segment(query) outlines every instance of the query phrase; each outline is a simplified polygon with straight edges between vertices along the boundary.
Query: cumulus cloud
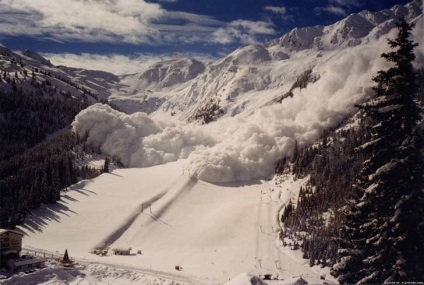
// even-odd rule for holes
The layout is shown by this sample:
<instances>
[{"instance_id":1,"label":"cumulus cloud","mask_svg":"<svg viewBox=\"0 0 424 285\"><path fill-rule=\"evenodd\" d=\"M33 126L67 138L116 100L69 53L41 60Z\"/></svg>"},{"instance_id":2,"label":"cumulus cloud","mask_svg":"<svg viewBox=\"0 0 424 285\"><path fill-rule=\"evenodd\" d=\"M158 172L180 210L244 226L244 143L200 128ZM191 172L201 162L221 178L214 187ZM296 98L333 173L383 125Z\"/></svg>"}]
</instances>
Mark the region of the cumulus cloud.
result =
<instances>
[{"instance_id":1,"label":"cumulus cloud","mask_svg":"<svg viewBox=\"0 0 424 285\"><path fill-rule=\"evenodd\" d=\"M272 24L260 21L237 20L229 23L221 21L209 16L177 11L170 11L163 8L161 3L171 3L177 0L164 0L154 3L144 0L64 0L44 1L22 0L1 0L0 5L0 34L14 36L22 35L47 39L62 42L82 41L87 42L97 42L143 44L149 44L154 45L166 43L204 43L208 42L221 43L228 43L239 42L247 44L256 43L258 36L271 35L276 33ZM283 15L285 11L285 7L267 6L265 10Z\"/></svg>"},{"instance_id":2,"label":"cumulus cloud","mask_svg":"<svg viewBox=\"0 0 424 285\"><path fill-rule=\"evenodd\" d=\"M144 54L129 56L118 54L109 54L105 55L97 54L91 54L85 53L81 54L63 53L58 54L48 53L43 53L42 55L50 60L55 65L61 65L71 67L81 68L91 70L100 70L112 73L116 75L133 74L142 72L152 65L158 62L178 58L194 58L203 62L208 62L213 60L213 58L203 54L185 53L159 54Z\"/></svg>"},{"instance_id":3,"label":"cumulus cloud","mask_svg":"<svg viewBox=\"0 0 424 285\"><path fill-rule=\"evenodd\" d=\"M316 7L315 10L318 13L324 12L340 16L346 16L348 15L348 11L353 7L360 7L364 5L364 4L363 0L329 0L329 3L333 3L323 7Z\"/></svg>"},{"instance_id":4,"label":"cumulus cloud","mask_svg":"<svg viewBox=\"0 0 424 285\"><path fill-rule=\"evenodd\" d=\"M236 20L217 30L212 34L212 41L219 43L226 44L236 42L241 42L247 44L253 44L257 43L257 35L272 35L276 33L274 26L272 23L260 21Z\"/></svg>"},{"instance_id":5,"label":"cumulus cloud","mask_svg":"<svg viewBox=\"0 0 424 285\"><path fill-rule=\"evenodd\" d=\"M96 1L74 0L37 1L29 0L1 0L0 5L0 14L1 18L0 33L6 35L25 35L32 36L41 35L47 38L63 41L77 40L91 42L116 42L139 43L157 43L174 37L166 32L173 27L185 27L186 32L199 33L210 33L211 27L222 26L221 22L206 16L187 13L173 12L163 9L161 5L140 0L118 0ZM186 39L184 32L173 36ZM202 36L198 35L195 39L199 40ZM174 20L178 20L178 24L173 24Z\"/></svg>"},{"instance_id":6,"label":"cumulus cloud","mask_svg":"<svg viewBox=\"0 0 424 285\"><path fill-rule=\"evenodd\" d=\"M20 23L21 26L26 26L31 27L33 31L38 30L38 34L50 34L57 38L61 39L72 38L86 40L90 36L103 37L102 41L109 41L111 36L117 37L128 42L132 42L135 40L132 35L146 36L154 35L155 31L147 24L153 19L158 18L164 14L164 10L158 5L136 0L94 1L72 0L41 1L21 0L3 0L0 5L0 11L2 18L11 23ZM19 27L16 29L10 26L8 32L2 27L1 32L6 32L20 34L28 34ZM22 15L20 19L15 18L18 15Z\"/></svg>"},{"instance_id":7,"label":"cumulus cloud","mask_svg":"<svg viewBox=\"0 0 424 285\"><path fill-rule=\"evenodd\" d=\"M389 48L384 38L373 44L349 48L335 53L325 59L313 71L321 76L319 80L303 89L293 89L294 97L283 99L282 103L264 107L248 117L239 116L227 118L202 126L190 124L186 125L172 125L162 122L154 121L142 113L127 115L115 111L104 105L95 105L77 115L73 125L80 134L89 133L88 141L108 154L117 157L128 167L144 167L164 163L182 158L188 158L186 168L190 169L191 174L210 182L224 182L243 181L264 177L273 173L275 163L279 158L292 153L295 139L302 146L309 145L316 141L324 130L335 126L347 116L356 112L355 104L361 103L372 94L371 88L374 84L372 77L380 70L391 66L379 56Z\"/></svg>"},{"instance_id":8,"label":"cumulus cloud","mask_svg":"<svg viewBox=\"0 0 424 285\"><path fill-rule=\"evenodd\" d=\"M279 14L284 15L286 12L286 8L282 6L265 6L264 9L265 11L269 11L275 14Z\"/></svg>"},{"instance_id":9,"label":"cumulus cloud","mask_svg":"<svg viewBox=\"0 0 424 285\"><path fill-rule=\"evenodd\" d=\"M329 5L325 7L316 7L315 10L317 12L326 12L328 13L337 15L342 16L346 16L347 14L347 12L343 8L332 5Z\"/></svg>"},{"instance_id":10,"label":"cumulus cloud","mask_svg":"<svg viewBox=\"0 0 424 285\"><path fill-rule=\"evenodd\" d=\"M341 6L345 6L350 7L352 6L357 7L363 6L363 0L332 0L328 1L331 3L335 3Z\"/></svg>"}]
</instances>

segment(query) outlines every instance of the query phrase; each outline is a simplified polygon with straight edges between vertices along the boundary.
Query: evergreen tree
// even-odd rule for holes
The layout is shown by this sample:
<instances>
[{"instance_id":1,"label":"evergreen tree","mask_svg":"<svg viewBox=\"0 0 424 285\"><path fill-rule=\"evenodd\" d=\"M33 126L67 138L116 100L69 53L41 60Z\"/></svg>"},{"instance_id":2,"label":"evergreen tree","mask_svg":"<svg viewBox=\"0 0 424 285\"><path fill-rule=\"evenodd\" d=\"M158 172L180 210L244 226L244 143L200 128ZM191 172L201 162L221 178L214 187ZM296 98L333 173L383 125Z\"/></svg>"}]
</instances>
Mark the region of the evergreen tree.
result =
<instances>
[{"instance_id":1,"label":"evergreen tree","mask_svg":"<svg viewBox=\"0 0 424 285\"><path fill-rule=\"evenodd\" d=\"M64 255L64 256L62 260L63 263L69 262L70 260L69 255L67 250L66 248Z\"/></svg>"},{"instance_id":2,"label":"evergreen tree","mask_svg":"<svg viewBox=\"0 0 424 285\"><path fill-rule=\"evenodd\" d=\"M110 161L108 157L105 158L103 169L102 172L104 173L108 173L109 171L109 167Z\"/></svg>"},{"instance_id":3,"label":"evergreen tree","mask_svg":"<svg viewBox=\"0 0 424 285\"><path fill-rule=\"evenodd\" d=\"M346 223L342 229L339 253L339 263L334 266L334 272L341 283L355 283L376 284L385 282L420 281L424 280L423 272L424 264L424 230L418 226L424 222L424 202L422 169L423 160L420 154L422 140L416 129L420 117L420 111L413 97L416 93L417 89L412 62L415 58L413 50L417 45L408 39L413 26L401 18L397 24L398 34L396 39L388 41L392 51L381 56L394 65L386 71L379 71L377 76L373 79L376 83L374 90L376 96L360 107L364 116L362 122L370 134L370 140L357 149L360 153L365 153L368 158L364 163L362 169L358 175L358 182L355 188L356 192L350 205L345 212Z\"/></svg>"}]
</instances>

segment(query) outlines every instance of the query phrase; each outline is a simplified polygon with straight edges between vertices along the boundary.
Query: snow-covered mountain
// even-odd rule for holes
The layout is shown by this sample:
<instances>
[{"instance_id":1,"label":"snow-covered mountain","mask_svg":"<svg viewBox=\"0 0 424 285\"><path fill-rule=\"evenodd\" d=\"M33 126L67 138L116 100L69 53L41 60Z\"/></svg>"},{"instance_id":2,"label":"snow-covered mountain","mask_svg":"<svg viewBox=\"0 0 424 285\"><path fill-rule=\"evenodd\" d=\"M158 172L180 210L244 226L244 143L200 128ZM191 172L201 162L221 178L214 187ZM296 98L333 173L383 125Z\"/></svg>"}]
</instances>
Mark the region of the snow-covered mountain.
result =
<instances>
[{"instance_id":1,"label":"snow-covered mountain","mask_svg":"<svg viewBox=\"0 0 424 285\"><path fill-rule=\"evenodd\" d=\"M13 73L19 87L32 89L31 85L41 85L52 84L49 93L65 94L69 92L76 96L80 96L85 93L93 103L101 99L107 99L128 113L141 112L180 121L196 121L202 123L208 123L222 117L232 117L240 113L251 114L259 108L273 104L293 89L294 84L306 72L312 71L313 77L317 79L326 71L320 67L332 62L339 54L344 53L351 48L371 45L387 35L395 26L395 20L404 15L408 20L423 23L422 4L420 0L416 0L404 6L397 5L392 8L373 13L368 11L352 14L340 21L328 26L296 28L279 38L266 43L242 47L225 57L210 63L203 63L193 59L175 59L157 63L139 73L119 77L109 73L61 66L53 66L49 60L28 49L19 53L11 51L4 46L0 46L1 72ZM7 90L13 87L4 78L0 83L2 88Z\"/></svg>"},{"instance_id":2,"label":"snow-covered mountain","mask_svg":"<svg viewBox=\"0 0 424 285\"><path fill-rule=\"evenodd\" d=\"M417 0L403 6L398 5L392 8L374 13L366 11L350 15L344 19L329 26L321 26L296 28L279 38L262 45L259 44L240 48L227 56L209 64L202 64L196 61L184 59L169 61L156 64L147 70L138 74L123 77L121 82L128 86L112 92L110 100L130 112L140 111L174 117L184 121L197 121L205 124L221 117L232 117L241 113L251 114L254 110L274 103L290 90L296 80L305 72L312 70L315 78L319 78L325 71L321 67L335 60L340 53L345 53L351 48L371 45L387 35L395 26L395 20L404 15L408 20L423 23L421 1ZM385 45L384 41L378 45Z\"/></svg>"},{"instance_id":3,"label":"snow-covered mountain","mask_svg":"<svg viewBox=\"0 0 424 285\"><path fill-rule=\"evenodd\" d=\"M263 45L253 45L240 48L222 59L205 65L185 59L158 63L141 74L122 77L120 90L113 90L109 100L129 114L112 111L97 105L77 116L74 126L79 132L92 134L89 141L104 152L123 161L125 166L135 167L156 165L188 157L188 167L201 179L212 182L246 181L254 178L265 177L273 173L276 158L291 155L296 140L301 147L315 142L323 131L336 126L356 112L355 105L363 102L371 94L372 78L377 72L390 66L380 55L389 49L386 38L396 36L392 28L397 17L404 16L416 23L413 40L423 45L423 19L419 0L403 6L399 6L374 14L366 11L352 15L330 26L296 29L279 39ZM417 65L423 65L424 54L422 49L416 49ZM290 43L286 40L290 38L303 45ZM181 83L175 83L174 78L180 78ZM134 111L143 111L148 115L143 115ZM98 123L89 123L95 119ZM204 127L198 126L207 123Z\"/></svg>"},{"instance_id":4,"label":"snow-covered mountain","mask_svg":"<svg viewBox=\"0 0 424 285\"><path fill-rule=\"evenodd\" d=\"M408 4L375 13L366 11L351 15L333 25L295 29L280 38L268 43L241 47L227 56L211 63L204 63L191 59L177 59L158 63L137 74L118 77L105 72L53 66L48 60L31 51L15 53L1 46L2 78L0 83L3 89L20 88L41 92L45 94L68 94L87 97L92 104L106 99L128 114L116 112L103 107L95 106L79 115L74 125L78 130L95 134L88 139L106 154L113 156L122 161L125 166L150 166L189 157L190 167L203 179L217 182L247 180L272 174L276 159L291 153L295 139L301 146L313 143L323 131L334 126L356 112L355 105L362 102L370 93L373 77L377 71L387 67L387 63L380 59L380 54L388 50L386 39L399 16L404 16L417 24L414 40L421 44L423 40L423 17L420 0L416 0ZM416 49L417 65L422 64L424 57L423 49ZM100 120L114 122L111 126ZM204 128L198 126L206 123L210 125ZM91 119L98 123L87 123Z\"/></svg>"},{"instance_id":5,"label":"snow-covered mountain","mask_svg":"<svg viewBox=\"0 0 424 285\"><path fill-rule=\"evenodd\" d=\"M376 39L387 33L391 29L395 27L395 20L402 16L412 22L417 17L422 15L422 3L418 0L410 3L404 6L397 5L392 8L373 13L365 10L359 13L349 15L345 19L328 26L320 26L300 28L296 28L279 38L268 43L268 46L280 46L289 51L297 51L314 48L325 51L339 49L344 47L355 46L366 43L374 39Z\"/></svg>"},{"instance_id":6,"label":"snow-covered mountain","mask_svg":"<svg viewBox=\"0 0 424 285\"><path fill-rule=\"evenodd\" d=\"M85 98L92 103L98 102L102 99L106 99L110 94L111 89L119 88L119 78L113 74L101 71L95 71L59 66L55 66L47 59L31 50L25 50L21 52L16 52L12 51L6 47L0 45L0 69L1 73L0 88L5 91L9 91L15 88L27 92L32 92L52 96L59 96L69 95L81 98Z\"/></svg>"}]
</instances>

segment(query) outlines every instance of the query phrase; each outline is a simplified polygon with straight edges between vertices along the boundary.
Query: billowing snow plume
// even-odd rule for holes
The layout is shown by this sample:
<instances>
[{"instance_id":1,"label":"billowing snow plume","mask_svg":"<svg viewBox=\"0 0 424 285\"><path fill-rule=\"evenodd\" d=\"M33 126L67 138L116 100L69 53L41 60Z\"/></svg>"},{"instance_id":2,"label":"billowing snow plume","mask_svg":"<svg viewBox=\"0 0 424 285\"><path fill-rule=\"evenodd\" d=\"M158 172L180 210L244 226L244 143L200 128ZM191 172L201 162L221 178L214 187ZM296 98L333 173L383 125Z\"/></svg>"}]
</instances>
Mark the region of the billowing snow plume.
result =
<instances>
[{"instance_id":1,"label":"billowing snow plume","mask_svg":"<svg viewBox=\"0 0 424 285\"><path fill-rule=\"evenodd\" d=\"M186 168L200 179L211 182L223 182L244 181L262 177L272 174L274 169L274 163L283 156L292 154L295 139L302 145L310 144L318 139L323 130L335 126L342 120L356 111L355 105L363 101L371 92L372 78L379 69L387 68L387 63L380 58L380 54L388 49L384 39L372 45L354 47L329 53L313 71L321 76L319 80L303 89L294 89L292 98L286 98L282 102L258 110L252 114L226 118L210 124L202 126L192 124L182 125L172 125L168 123L154 121L143 113L128 115L116 111L105 105L95 105L80 113L73 124L74 128L81 134L88 133L88 141L106 153L119 159L127 167L145 167L189 157Z\"/></svg>"},{"instance_id":2,"label":"billowing snow plume","mask_svg":"<svg viewBox=\"0 0 424 285\"><path fill-rule=\"evenodd\" d=\"M88 135L88 143L98 148L105 153L120 160L120 162L129 167L146 167L165 163L176 160L180 158L185 158L193 151L196 146L208 146L214 144L213 140L195 127L168 126L164 123L156 122L151 119L144 113L137 113L129 115L116 111L107 105L99 104L95 104L80 113L75 119L73 126L76 131L81 135Z\"/></svg>"}]
</instances>

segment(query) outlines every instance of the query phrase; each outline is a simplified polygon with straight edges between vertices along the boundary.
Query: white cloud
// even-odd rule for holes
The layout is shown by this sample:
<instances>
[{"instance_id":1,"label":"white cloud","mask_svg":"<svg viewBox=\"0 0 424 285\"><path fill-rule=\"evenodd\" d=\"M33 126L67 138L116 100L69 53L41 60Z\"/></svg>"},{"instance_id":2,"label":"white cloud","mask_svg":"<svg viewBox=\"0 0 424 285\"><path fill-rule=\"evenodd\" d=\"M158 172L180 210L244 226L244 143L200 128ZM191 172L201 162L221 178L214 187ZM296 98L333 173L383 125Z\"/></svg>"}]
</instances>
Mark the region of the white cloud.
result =
<instances>
[{"instance_id":1,"label":"white cloud","mask_svg":"<svg viewBox=\"0 0 424 285\"><path fill-rule=\"evenodd\" d=\"M352 7L350 6L359 7L363 5L363 1L361 0L329 0L330 3L335 3L341 6Z\"/></svg>"},{"instance_id":2,"label":"white cloud","mask_svg":"<svg viewBox=\"0 0 424 285\"><path fill-rule=\"evenodd\" d=\"M280 14L282 15L286 14L286 8L282 6L265 6L264 9L265 11L269 11L276 14Z\"/></svg>"},{"instance_id":3,"label":"white cloud","mask_svg":"<svg viewBox=\"0 0 424 285\"><path fill-rule=\"evenodd\" d=\"M275 29L274 29L272 24L267 22L259 21L237 20L230 23L229 26L244 29L247 33L252 34L265 34L270 35L275 33Z\"/></svg>"},{"instance_id":4,"label":"white cloud","mask_svg":"<svg viewBox=\"0 0 424 285\"><path fill-rule=\"evenodd\" d=\"M95 54L74 54L68 53L56 54L46 53L42 55L50 60L54 65L60 65L91 70L100 70L112 73L118 75L137 73L145 69L149 66L165 58L161 57L148 57L146 56L132 57L116 54L105 55Z\"/></svg>"},{"instance_id":5,"label":"white cloud","mask_svg":"<svg viewBox=\"0 0 424 285\"><path fill-rule=\"evenodd\" d=\"M328 13L337 15L342 16L346 16L347 14L347 13L343 8L332 5L329 5L325 7L317 7L316 6L315 11L320 12L326 12Z\"/></svg>"},{"instance_id":6,"label":"white cloud","mask_svg":"<svg viewBox=\"0 0 424 285\"><path fill-rule=\"evenodd\" d=\"M98 40L105 41L111 41L114 37L126 42L138 42L134 37L154 36L157 32L149 26L149 22L164 15L165 11L159 5L137 0L114 0L102 1L66 0L44 1L22 0L3 0L0 5L0 12L3 21L20 25L15 28L13 26L5 27L0 26L0 33L33 35L34 34L49 34L58 39L78 39L88 42L92 36L94 41ZM30 27L29 32L21 28L23 27Z\"/></svg>"},{"instance_id":7,"label":"white cloud","mask_svg":"<svg viewBox=\"0 0 424 285\"><path fill-rule=\"evenodd\" d=\"M52 1L42 0L38 1L30 0L1 0L0 5L0 34L7 35L24 35L33 36L40 35L62 41L70 41L75 40L91 42L109 42L146 43L152 44L159 43L165 40L172 40L173 38L198 41L205 38L200 34L211 33L211 27L222 26L221 22L206 16L187 13L166 11L159 4L149 3L143 0L56 0ZM197 33L195 37L186 34ZM172 30L172 34L167 34L167 30ZM180 33L174 33L179 29Z\"/></svg>"},{"instance_id":8,"label":"white cloud","mask_svg":"<svg viewBox=\"0 0 424 285\"><path fill-rule=\"evenodd\" d=\"M47 39L62 42L70 42L74 41L143 44L159 45L165 43L205 43L209 42L220 43L229 43L238 42L250 44L258 42L258 37L276 34L272 23L260 21L239 20L228 23L217 20L210 16L174 11L168 11L162 7L160 3L151 3L144 0L56 0L52 1L44 0L0 0L0 35L18 36L22 35ZM267 6L265 10L285 16L285 7ZM164 0L161 2L173 2L176 0Z\"/></svg>"},{"instance_id":9,"label":"white cloud","mask_svg":"<svg viewBox=\"0 0 424 285\"><path fill-rule=\"evenodd\" d=\"M272 35L276 33L276 32L272 23L260 21L237 20L229 23L226 27L220 28L213 33L212 41L220 43L225 44L236 42L241 42L247 44L253 44L257 43L257 35Z\"/></svg>"},{"instance_id":10,"label":"white cloud","mask_svg":"<svg viewBox=\"0 0 424 285\"><path fill-rule=\"evenodd\" d=\"M61 65L71 67L81 68L91 70L100 70L112 73L116 75L130 74L139 73L145 70L152 65L158 62L178 58L193 58L205 62L213 61L215 59L203 54L183 53L161 54L163 55L151 54L142 54L134 56L127 56L119 54L109 54L105 55L97 54L91 54L85 53L81 54L63 53L59 54L47 53L41 54L50 60L55 65Z\"/></svg>"}]
</instances>

